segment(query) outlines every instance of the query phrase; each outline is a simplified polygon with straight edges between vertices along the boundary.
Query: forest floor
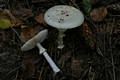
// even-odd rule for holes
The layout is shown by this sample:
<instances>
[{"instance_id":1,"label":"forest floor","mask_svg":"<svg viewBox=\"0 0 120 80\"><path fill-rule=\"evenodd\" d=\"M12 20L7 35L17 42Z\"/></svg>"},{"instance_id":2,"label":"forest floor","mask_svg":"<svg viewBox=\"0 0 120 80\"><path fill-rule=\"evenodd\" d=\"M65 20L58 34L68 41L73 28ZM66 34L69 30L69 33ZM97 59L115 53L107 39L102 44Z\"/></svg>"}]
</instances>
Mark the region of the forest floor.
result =
<instances>
[{"instance_id":1,"label":"forest floor","mask_svg":"<svg viewBox=\"0 0 120 80\"><path fill-rule=\"evenodd\" d=\"M5 26L0 22L0 80L120 80L120 2L116 0L115 1L109 0L0 0L0 21L3 19L4 20L9 20L14 26L8 28L4 28ZM65 47L61 50L57 48L57 41L58 30L46 24L44 20L44 14L47 10L56 5L68 5L73 6L78 9L81 10L85 17L85 19L84 23L80 26L73 29L68 29L65 33L64 41ZM54 73L45 59L42 55L39 55L37 47L34 48L28 51L22 52L21 50L21 46L28 40L34 36L40 31L44 29L48 29L48 36L46 40L45 41L41 43L46 49L51 58L54 60L57 65L61 70L61 72L60 72L55 75L54 74Z\"/></svg>"}]
</instances>

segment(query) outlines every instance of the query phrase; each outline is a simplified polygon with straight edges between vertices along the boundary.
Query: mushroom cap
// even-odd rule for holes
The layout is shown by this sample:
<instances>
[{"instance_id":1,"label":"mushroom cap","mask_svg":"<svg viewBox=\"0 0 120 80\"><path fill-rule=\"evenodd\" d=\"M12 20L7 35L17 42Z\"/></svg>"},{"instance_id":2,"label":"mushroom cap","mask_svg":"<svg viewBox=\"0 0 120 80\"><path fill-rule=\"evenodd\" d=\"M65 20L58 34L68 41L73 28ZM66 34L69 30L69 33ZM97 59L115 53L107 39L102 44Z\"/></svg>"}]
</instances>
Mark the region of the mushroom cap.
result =
<instances>
[{"instance_id":1,"label":"mushroom cap","mask_svg":"<svg viewBox=\"0 0 120 80\"><path fill-rule=\"evenodd\" d=\"M26 42L21 48L22 51L26 51L31 49L35 47L37 43L39 43L40 41L40 43L44 41L46 38L48 34L48 30L46 29L41 31L39 33L31 39Z\"/></svg>"},{"instance_id":2,"label":"mushroom cap","mask_svg":"<svg viewBox=\"0 0 120 80\"><path fill-rule=\"evenodd\" d=\"M65 5L58 5L56 6L55 6L47 10L44 16L44 18L47 24L53 27L60 29L67 29L74 28L79 26L83 23L84 19L84 17L81 11L80 10L75 8L71 6Z\"/></svg>"}]
</instances>

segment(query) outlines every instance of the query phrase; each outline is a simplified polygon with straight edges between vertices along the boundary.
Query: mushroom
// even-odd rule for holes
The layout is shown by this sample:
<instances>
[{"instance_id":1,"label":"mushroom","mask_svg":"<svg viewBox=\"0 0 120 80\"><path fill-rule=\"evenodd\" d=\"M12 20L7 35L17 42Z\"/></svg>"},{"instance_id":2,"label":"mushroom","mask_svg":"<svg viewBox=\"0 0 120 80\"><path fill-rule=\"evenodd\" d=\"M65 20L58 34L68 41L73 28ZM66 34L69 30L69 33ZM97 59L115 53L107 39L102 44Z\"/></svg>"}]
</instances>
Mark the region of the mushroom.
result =
<instances>
[{"instance_id":1,"label":"mushroom","mask_svg":"<svg viewBox=\"0 0 120 80\"><path fill-rule=\"evenodd\" d=\"M74 28L79 26L83 23L84 19L84 17L81 11L71 6L65 5L58 5L56 6L55 6L47 10L44 16L44 20L45 20L47 24L55 28L57 28L59 33L58 34L58 48L61 49L64 47L63 41L63 37L65 36L64 32L68 29Z\"/></svg>"},{"instance_id":2,"label":"mushroom","mask_svg":"<svg viewBox=\"0 0 120 80\"><path fill-rule=\"evenodd\" d=\"M43 55L50 65L53 70L55 74L60 71L60 70L50 57L47 53L45 48L39 43L43 42L46 38L48 33L48 30L46 29L44 30L43 30L40 32L35 36L31 39L26 42L21 48L22 51L26 51L31 49L35 47L36 46L37 46L39 50L39 54L43 54Z\"/></svg>"}]
</instances>

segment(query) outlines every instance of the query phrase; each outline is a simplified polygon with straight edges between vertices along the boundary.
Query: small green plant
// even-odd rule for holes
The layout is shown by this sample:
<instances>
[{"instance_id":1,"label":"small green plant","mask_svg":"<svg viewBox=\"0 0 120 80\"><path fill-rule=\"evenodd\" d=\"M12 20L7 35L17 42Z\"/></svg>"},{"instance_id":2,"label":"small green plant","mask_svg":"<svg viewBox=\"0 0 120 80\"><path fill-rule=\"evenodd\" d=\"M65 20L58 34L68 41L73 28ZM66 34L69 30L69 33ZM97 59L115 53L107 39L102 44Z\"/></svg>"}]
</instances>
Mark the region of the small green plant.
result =
<instances>
[{"instance_id":1,"label":"small green plant","mask_svg":"<svg viewBox=\"0 0 120 80\"><path fill-rule=\"evenodd\" d=\"M83 7L85 14L89 15L92 8L92 0L83 0Z\"/></svg>"}]
</instances>

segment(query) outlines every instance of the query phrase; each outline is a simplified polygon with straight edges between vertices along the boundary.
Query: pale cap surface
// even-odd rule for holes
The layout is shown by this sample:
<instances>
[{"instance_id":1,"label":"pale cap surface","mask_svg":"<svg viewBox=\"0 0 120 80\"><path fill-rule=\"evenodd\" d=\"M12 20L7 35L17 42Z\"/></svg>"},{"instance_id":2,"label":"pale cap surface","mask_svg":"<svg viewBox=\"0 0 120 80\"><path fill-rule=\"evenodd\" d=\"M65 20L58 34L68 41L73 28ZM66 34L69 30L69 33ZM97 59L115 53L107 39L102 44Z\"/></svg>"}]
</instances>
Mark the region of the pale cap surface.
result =
<instances>
[{"instance_id":1,"label":"pale cap surface","mask_svg":"<svg viewBox=\"0 0 120 80\"><path fill-rule=\"evenodd\" d=\"M48 30L46 29L41 31L39 33L31 39L26 42L21 48L22 51L26 51L31 49L35 47L37 44L37 43L41 42L40 43L44 41L47 37L48 33Z\"/></svg>"},{"instance_id":2,"label":"pale cap surface","mask_svg":"<svg viewBox=\"0 0 120 80\"><path fill-rule=\"evenodd\" d=\"M53 27L60 29L67 29L74 28L79 26L83 23L84 19L84 17L81 11L80 10L75 8L71 6L65 5L58 5L56 6L55 6L47 10L44 16L44 18L47 24Z\"/></svg>"}]
</instances>

